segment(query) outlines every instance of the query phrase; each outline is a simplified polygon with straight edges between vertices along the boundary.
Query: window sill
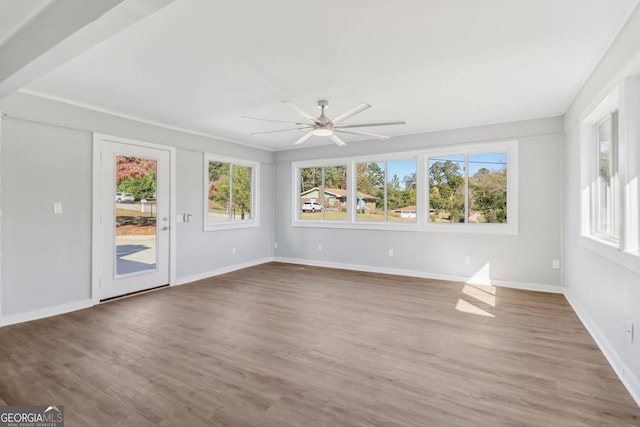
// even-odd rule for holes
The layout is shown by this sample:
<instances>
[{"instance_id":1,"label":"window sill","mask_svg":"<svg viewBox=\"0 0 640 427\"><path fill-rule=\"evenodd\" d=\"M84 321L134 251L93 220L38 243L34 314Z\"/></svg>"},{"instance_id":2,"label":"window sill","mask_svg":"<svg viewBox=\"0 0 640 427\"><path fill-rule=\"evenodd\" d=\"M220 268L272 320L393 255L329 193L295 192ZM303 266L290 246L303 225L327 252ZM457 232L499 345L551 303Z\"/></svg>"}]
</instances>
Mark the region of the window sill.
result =
<instances>
[{"instance_id":1,"label":"window sill","mask_svg":"<svg viewBox=\"0 0 640 427\"><path fill-rule=\"evenodd\" d=\"M517 226L509 224L431 224L422 225L407 223L356 222L318 221L312 221L310 220L304 221L297 220L292 222L292 227L323 228L363 230L398 231L448 233L462 234L509 235L517 235L518 231Z\"/></svg>"},{"instance_id":2,"label":"window sill","mask_svg":"<svg viewBox=\"0 0 640 427\"><path fill-rule=\"evenodd\" d=\"M254 228L260 225L258 221L246 221L248 222L231 223L209 224L205 224L204 231L215 231L236 229L249 228Z\"/></svg>"},{"instance_id":3,"label":"window sill","mask_svg":"<svg viewBox=\"0 0 640 427\"><path fill-rule=\"evenodd\" d=\"M579 240L581 245L586 248L609 260L614 262L640 275L640 253L621 251L615 243L597 238L590 235L581 235Z\"/></svg>"}]
</instances>

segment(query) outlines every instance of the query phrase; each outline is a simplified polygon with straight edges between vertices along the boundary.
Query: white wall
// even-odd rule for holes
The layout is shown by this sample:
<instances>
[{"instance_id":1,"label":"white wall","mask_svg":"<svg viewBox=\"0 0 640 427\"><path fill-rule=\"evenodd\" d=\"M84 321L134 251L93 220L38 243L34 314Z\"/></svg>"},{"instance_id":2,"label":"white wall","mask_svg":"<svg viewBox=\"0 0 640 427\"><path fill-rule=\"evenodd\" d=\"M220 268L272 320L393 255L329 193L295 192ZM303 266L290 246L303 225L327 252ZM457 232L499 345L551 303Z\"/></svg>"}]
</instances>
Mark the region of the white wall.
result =
<instances>
[{"instance_id":1,"label":"white wall","mask_svg":"<svg viewBox=\"0 0 640 427\"><path fill-rule=\"evenodd\" d=\"M624 255L613 253L613 260L589 248L580 237L580 199L581 189L580 152L581 148L580 131L580 116L590 108L617 85L624 85L624 79L635 68L640 66L640 9L636 9L612 46L576 97L565 115L564 156L563 166L564 174L563 235L564 261L563 280L567 297L635 399L640 405L640 274L618 262ZM626 336L626 320L633 320L636 326L635 343L630 343ZM640 142L637 136L627 142L632 145L637 152ZM633 161L638 162L637 156Z\"/></svg>"},{"instance_id":2,"label":"white wall","mask_svg":"<svg viewBox=\"0 0 640 427\"><path fill-rule=\"evenodd\" d=\"M552 259L560 259L562 118L551 118L394 138L388 141L352 143L345 147L318 147L276 153L276 193L275 242L279 243L274 255L279 259L334 266L401 273L435 278L468 279L489 263L491 282L519 287L560 291L561 280L560 271L552 269ZM293 227L291 223L291 162L297 160L324 159L334 157L354 157L376 153L409 151L453 144L496 141L519 139L519 233L515 235L500 235L427 232L387 231ZM471 265L464 265L464 255L471 256ZM394 257L387 256L389 248L394 249ZM316 249L319 243L323 248L321 252Z\"/></svg>"},{"instance_id":3,"label":"white wall","mask_svg":"<svg viewBox=\"0 0 640 427\"><path fill-rule=\"evenodd\" d=\"M272 254L272 222L273 153L200 136L170 130L23 94L17 93L0 101L0 110L9 116L2 119L1 173L3 186L1 197L2 216L1 313L5 324L88 305L91 294L91 231L92 131L176 147L176 213L192 213L192 222L176 224L176 269L178 284L270 259ZM261 193L260 226L241 230L203 231L204 193L204 152L257 161L261 163L260 189ZM63 215L54 215L52 206L55 201L63 203ZM231 247L236 247L236 254L232 256Z\"/></svg>"}]
</instances>

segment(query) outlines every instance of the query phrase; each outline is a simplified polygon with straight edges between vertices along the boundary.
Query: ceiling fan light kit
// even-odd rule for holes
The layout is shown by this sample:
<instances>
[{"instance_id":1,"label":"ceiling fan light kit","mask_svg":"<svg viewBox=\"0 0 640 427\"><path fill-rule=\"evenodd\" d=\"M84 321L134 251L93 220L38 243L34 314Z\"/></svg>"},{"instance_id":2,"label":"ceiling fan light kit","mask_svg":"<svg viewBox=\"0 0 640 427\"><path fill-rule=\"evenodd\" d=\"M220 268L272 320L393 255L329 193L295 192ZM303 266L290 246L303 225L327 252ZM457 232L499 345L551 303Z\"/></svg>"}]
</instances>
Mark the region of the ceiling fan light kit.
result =
<instances>
[{"instance_id":1,"label":"ceiling fan light kit","mask_svg":"<svg viewBox=\"0 0 640 427\"><path fill-rule=\"evenodd\" d=\"M313 136L328 137L338 146L344 146L347 144L335 134L340 133L364 136L376 139L387 140L388 136L353 130L346 130L352 128L378 126L395 125L406 124L404 120L396 121L357 123L348 124L342 122L370 108L370 104L363 103L332 119L328 118L325 114L325 110L329 105L328 100L318 100L318 106L321 110L320 117L314 117L302 109L291 101L282 101L287 104L295 111L307 120L307 122L294 122L248 117L240 117L244 119L266 121L292 124L298 126L293 128L262 132L256 132L251 135L255 135L300 130L307 130L308 132L296 141L294 145L301 144Z\"/></svg>"}]
</instances>

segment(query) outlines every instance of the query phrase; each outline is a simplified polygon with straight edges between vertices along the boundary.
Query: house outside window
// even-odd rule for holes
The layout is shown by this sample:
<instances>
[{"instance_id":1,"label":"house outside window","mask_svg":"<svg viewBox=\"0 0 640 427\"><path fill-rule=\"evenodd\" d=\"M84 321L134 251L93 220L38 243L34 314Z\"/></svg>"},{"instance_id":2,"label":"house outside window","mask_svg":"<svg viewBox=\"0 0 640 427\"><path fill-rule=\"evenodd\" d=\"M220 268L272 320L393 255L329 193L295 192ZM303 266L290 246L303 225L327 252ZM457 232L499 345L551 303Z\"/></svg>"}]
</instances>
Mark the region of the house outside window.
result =
<instances>
[{"instance_id":1,"label":"house outside window","mask_svg":"<svg viewBox=\"0 0 640 427\"><path fill-rule=\"evenodd\" d=\"M292 162L292 222L293 226L339 228L494 234L518 234L518 140L507 141L446 146L421 151L390 153L363 158L348 158Z\"/></svg>"},{"instance_id":2,"label":"house outside window","mask_svg":"<svg viewBox=\"0 0 640 427\"><path fill-rule=\"evenodd\" d=\"M416 222L416 158L413 159L359 163L355 165L357 173L358 199L356 217L356 221L369 222Z\"/></svg>"},{"instance_id":3,"label":"house outside window","mask_svg":"<svg viewBox=\"0 0 640 427\"><path fill-rule=\"evenodd\" d=\"M343 165L336 166L318 166L299 168L299 179L300 180L298 214L301 221L347 221L347 167Z\"/></svg>"}]
</instances>

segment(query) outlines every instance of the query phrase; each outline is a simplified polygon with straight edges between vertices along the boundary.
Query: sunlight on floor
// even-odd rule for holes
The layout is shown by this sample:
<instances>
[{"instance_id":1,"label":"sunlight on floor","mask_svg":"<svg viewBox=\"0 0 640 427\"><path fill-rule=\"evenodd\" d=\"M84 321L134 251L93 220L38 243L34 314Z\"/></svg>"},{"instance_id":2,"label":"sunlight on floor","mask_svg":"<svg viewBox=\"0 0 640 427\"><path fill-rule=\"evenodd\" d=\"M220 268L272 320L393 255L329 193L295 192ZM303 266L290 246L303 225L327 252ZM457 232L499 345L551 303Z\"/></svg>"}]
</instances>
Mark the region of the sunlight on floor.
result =
<instances>
[{"instance_id":1,"label":"sunlight on floor","mask_svg":"<svg viewBox=\"0 0 640 427\"><path fill-rule=\"evenodd\" d=\"M494 286L476 285L478 286L470 285L465 285L463 288L462 293L472 297L492 307L495 307L496 296L495 298L496 289Z\"/></svg>"},{"instance_id":2,"label":"sunlight on floor","mask_svg":"<svg viewBox=\"0 0 640 427\"><path fill-rule=\"evenodd\" d=\"M461 312L489 317L495 317L494 315L462 299L458 299L456 306L456 310Z\"/></svg>"},{"instance_id":3,"label":"sunlight on floor","mask_svg":"<svg viewBox=\"0 0 640 427\"><path fill-rule=\"evenodd\" d=\"M462 292L466 297L459 298L456 304L455 309L461 312L489 317L496 317L487 310L496 306L496 288L491 286L490 269L490 263L487 262L471 277L463 287Z\"/></svg>"}]
</instances>

